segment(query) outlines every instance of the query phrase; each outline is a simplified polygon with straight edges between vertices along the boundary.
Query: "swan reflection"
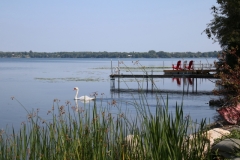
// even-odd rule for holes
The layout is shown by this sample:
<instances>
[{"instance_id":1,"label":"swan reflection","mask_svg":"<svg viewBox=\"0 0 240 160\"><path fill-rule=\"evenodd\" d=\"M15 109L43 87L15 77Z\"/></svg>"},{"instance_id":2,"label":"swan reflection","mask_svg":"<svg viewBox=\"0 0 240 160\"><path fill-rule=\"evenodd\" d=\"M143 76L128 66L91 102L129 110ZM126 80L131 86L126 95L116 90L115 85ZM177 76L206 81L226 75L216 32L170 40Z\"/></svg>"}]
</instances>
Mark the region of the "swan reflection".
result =
<instances>
[{"instance_id":1,"label":"swan reflection","mask_svg":"<svg viewBox=\"0 0 240 160\"><path fill-rule=\"evenodd\" d=\"M80 113L84 112L84 111L83 107L79 107L78 102L78 100L75 100L75 106L72 107L72 109L76 112L80 112ZM85 101L85 103L86 103L86 102Z\"/></svg>"}]
</instances>

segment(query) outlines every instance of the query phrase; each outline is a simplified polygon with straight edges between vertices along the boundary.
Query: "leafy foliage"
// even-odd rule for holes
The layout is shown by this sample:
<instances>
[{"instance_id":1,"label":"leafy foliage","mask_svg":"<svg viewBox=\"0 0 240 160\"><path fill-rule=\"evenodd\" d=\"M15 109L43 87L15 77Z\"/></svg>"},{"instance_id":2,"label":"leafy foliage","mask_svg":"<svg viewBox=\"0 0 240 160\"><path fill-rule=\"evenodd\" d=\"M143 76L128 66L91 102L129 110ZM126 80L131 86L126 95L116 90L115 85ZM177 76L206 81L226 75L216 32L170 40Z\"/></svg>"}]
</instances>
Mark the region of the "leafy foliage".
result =
<instances>
[{"instance_id":1,"label":"leafy foliage","mask_svg":"<svg viewBox=\"0 0 240 160\"><path fill-rule=\"evenodd\" d=\"M214 18L208 25L205 31L205 32L209 38L213 39L215 41L219 42L221 46L225 49L227 48L230 49L231 47L235 47L240 44L240 1L238 0L216 0L219 5L218 7L214 6L211 8Z\"/></svg>"},{"instance_id":2,"label":"leafy foliage","mask_svg":"<svg viewBox=\"0 0 240 160\"><path fill-rule=\"evenodd\" d=\"M223 86L221 90L214 90L214 93L219 94L224 94L225 96L225 102L227 102L227 104L234 104L236 105L240 100L240 57L236 54L235 50L231 50L223 52L224 55L228 54L235 58L236 63L232 67L226 62L218 66L218 72L215 76L219 77L222 80L217 83L222 86Z\"/></svg>"},{"instance_id":3,"label":"leafy foliage","mask_svg":"<svg viewBox=\"0 0 240 160\"><path fill-rule=\"evenodd\" d=\"M235 105L239 102L240 98L240 80L239 82L240 74L239 66L240 64L240 52L239 48L240 44L240 0L217 0L218 6L213 6L211 9L214 17L212 21L207 26L205 32L209 38L210 38L215 42L219 42L219 43L223 49L223 55L224 59L223 63L218 66L218 72L216 76L220 77L221 81L218 83L224 87L221 91L215 91L215 93L223 93L225 96L225 101L228 104L235 104Z\"/></svg>"}]
</instances>

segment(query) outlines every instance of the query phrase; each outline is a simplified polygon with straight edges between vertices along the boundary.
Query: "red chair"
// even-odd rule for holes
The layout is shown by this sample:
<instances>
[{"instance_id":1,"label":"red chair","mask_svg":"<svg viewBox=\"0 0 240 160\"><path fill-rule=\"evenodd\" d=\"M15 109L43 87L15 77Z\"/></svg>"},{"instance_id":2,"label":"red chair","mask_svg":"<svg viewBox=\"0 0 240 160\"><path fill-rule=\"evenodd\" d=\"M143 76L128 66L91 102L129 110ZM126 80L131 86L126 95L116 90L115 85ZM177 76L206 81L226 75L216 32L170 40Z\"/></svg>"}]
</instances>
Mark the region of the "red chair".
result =
<instances>
[{"instance_id":1,"label":"red chair","mask_svg":"<svg viewBox=\"0 0 240 160\"><path fill-rule=\"evenodd\" d=\"M193 70L193 61L192 59L189 63L190 64L183 69L189 70Z\"/></svg>"},{"instance_id":2,"label":"red chair","mask_svg":"<svg viewBox=\"0 0 240 160\"><path fill-rule=\"evenodd\" d=\"M176 66L175 67L173 63L172 65L173 71L174 69L178 70L182 70L181 65L181 61L180 60L178 61Z\"/></svg>"}]
</instances>

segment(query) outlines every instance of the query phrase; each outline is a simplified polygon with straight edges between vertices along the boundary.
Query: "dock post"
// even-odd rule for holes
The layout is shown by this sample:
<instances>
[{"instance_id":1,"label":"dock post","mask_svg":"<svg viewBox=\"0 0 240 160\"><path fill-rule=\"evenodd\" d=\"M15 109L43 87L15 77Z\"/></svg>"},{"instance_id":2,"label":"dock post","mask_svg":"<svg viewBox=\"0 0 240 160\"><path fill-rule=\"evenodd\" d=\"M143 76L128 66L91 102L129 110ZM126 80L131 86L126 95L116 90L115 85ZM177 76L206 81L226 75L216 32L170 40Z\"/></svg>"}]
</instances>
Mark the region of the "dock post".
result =
<instances>
[{"instance_id":1,"label":"dock post","mask_svg":"<svg viewBox=\"0 0 240 160\"><path fill-rule=\"evenodd\" d=\"M152 93L153 91L153 69L151 74L152 74L151 82L152 86Z\"/></svg>"},{"instance_id":2,"label":"dock post","mask_svg":"<svg viewBox=\"0 0 240 160\"><path fill-rule=\"evenodd\" d=\"M111 90L115 89L115 78L111 77L110 78L110 88ZM112 61L112 58L111 61L111 75L113 75Z\"/></svg>"},{"instance_id":3,"label":"dock post","mask_svg":"<svg viewBox=\"0 0 240 160\"><path fill-rule=\"evenodd\" d=\"M195 85L194 81L194 77L193 79L192 83L193 81L192 88L192 93L194 93L194 83Z\"/></svg>"},{"instance_id":4,"label":"dock post","mask_svg":"<svg viewBox=\"0 0 240 160\"><path fill-rule=\"evenodd\" d=\"M146 71L146 76L147 88L147 92L148 90L148 75Z\"/></svg>"},{"instance_id":5,"label":"dock post","mask_svg":"<svg viewBox=\"0 0 240 160\"><path fill-rule=\"evenodd\" d=\"M189 87L190 83L188 81L187 86L187 96L189 93Z\"/></svg>"},{"instance_id":6,"label":"dock post","mask_svg":"<svg viewBox=\"0 0 240 160\"><path fill-rule=\"evenodd\" d=\"M120 77L118 76L118 91L120 88ZM121 75L120 74L120 70L119 63L119 59L118 62L118 75Z\"/></svg>"},{"instance_id":7,"label":"dock post","mask_svg":"<svg viewBox=\"0 0 240 160\"><path fill-rule=\"evenodd\" d=\"M184 96L185 89L184 88L185 88L184 85L185 87L184 82L185 77L183 77L183 91L182 90ZM181 81L182 81L181 77L180 80ZM180 82L180 84L181 84L181 83Z\"/></svg>"},{"instance_id":8,"label":"dock post","mask_svg":"<svg viewBox=\"0 0 240 160\"><path fill-rule=\"evenodd\" d=\"M115 78L111 78L110 81L110 87L111 89L115 89Z\"/></svg>"},{"instance_id":9,"label":"dock post","mask_svg":"<svg viewBox=\"0 0 240 160\"><path fill-rule=\"evenodd\" d=\"M112 58L111 61L111 74L113 74L112 63Z\"/></svg>"},{"instance_id":10,"label":"dock post","mask_svg":"<svg viewBox=\"0 0 240 160\"><path fill-rule=\"evenodd\" d=\"M195 92L197 93L197 77L196 80L196 88Z\"/></svg>"}]
</instances>

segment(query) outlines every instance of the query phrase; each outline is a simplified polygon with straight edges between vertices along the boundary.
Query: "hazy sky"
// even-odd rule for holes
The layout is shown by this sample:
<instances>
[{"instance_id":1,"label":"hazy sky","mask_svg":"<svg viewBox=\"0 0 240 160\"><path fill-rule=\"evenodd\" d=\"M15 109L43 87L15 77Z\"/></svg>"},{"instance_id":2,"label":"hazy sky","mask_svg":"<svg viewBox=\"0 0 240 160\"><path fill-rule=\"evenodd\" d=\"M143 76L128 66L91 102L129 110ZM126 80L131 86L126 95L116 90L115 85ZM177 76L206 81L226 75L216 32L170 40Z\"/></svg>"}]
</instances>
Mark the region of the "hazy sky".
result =
<instances>
[{"instance_id":1,"label":"hazy sky","mask_svg":"<svg viewBox=\"0 0 240 160\"><path fill-rule=\"evenodd\" d=\"M216 0L120 0L27 0L0 0L0 51L22 51L47 52L70 51L105 51L130 52L134 51L139 52L146 52L150 50L172 52L181 52L190 51L195 52L216 51L221 50L219 44L207 38L206 34L201 34L213 17L210 8L216 4Z\"/></svg>"}]
</instances>

